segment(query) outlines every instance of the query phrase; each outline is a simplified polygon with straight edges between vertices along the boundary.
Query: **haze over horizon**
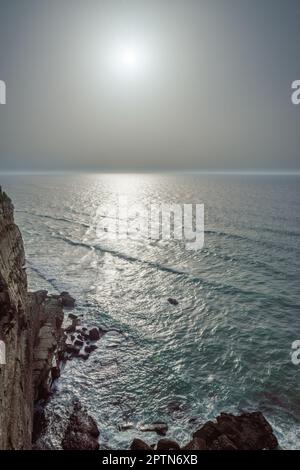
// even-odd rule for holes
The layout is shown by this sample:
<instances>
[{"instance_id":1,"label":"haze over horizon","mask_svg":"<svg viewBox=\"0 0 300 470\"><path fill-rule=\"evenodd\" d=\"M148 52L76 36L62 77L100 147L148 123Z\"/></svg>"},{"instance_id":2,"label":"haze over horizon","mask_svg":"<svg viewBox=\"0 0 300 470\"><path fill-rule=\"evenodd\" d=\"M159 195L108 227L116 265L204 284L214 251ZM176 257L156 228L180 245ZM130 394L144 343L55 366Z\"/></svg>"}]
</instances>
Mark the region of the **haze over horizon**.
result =
<instances>
[{"instance_id":1,"label":"haze over horizon","mask_svg":"<svg viewBox=\"0 0 300 470\"><path fill-rule=\"evenodd\" d=\"M210 0L99 1L93 0L28 1L0 0L0 79L7 83L7 105L0 105L0 171L126 171L277 170L300 170L300 108L291 104L291 83L300 77L300 3L295 0L282 1Z\"/></svg>"}]
</instances>

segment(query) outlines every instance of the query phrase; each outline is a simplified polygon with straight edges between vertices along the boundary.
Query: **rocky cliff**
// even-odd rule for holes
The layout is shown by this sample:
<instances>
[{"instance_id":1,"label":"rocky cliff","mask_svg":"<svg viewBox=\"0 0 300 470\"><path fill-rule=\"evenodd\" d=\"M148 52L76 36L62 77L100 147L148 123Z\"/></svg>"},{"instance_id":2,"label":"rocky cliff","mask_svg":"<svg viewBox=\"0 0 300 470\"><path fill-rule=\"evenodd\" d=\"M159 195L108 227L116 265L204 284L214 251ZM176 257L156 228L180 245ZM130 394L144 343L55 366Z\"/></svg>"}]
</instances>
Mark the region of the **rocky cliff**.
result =
<instances>
[{"instance_id":1,"label":"rocky cliff","mask_svg":"<svg viewBox=\"0 0 300 470\"><path fill-rule=\"evenodd\" d=\"M33 405L35 401L49 393L51 385L51 371L56 369L57 363L58 345L62 338L62 330L63 312L60 298L49 298L46 292L40 292L31 294L27 293L27 281L23 240L19 230L14 221L13 206L10 199L0 188L0 339L5 345L5 364L0 365L0 449L31 449L33 418Z\"/></svg>"}]
</instances>

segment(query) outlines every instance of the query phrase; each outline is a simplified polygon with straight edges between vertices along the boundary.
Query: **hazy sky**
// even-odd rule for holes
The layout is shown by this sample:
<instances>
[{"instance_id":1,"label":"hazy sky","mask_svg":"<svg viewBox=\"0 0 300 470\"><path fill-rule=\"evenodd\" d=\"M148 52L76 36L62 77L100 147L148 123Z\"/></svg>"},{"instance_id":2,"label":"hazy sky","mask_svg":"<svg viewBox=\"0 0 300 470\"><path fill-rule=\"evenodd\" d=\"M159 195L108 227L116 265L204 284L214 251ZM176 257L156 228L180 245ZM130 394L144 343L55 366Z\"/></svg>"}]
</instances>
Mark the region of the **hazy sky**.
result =
<instances>
[{"instance_id":1,"label":"hazy sky","mask_svg":"<svg viewBox=\"0 0 300 470\"><path fill-rule=\"evenodd\" d=\"M7 82L7 105L0 105L0 170L94 170L98 171L208 169L300 168L300 108L291 104L291 83L300 77L300 0L0 0L0 79Z\"/></svg>"}]
</instances>

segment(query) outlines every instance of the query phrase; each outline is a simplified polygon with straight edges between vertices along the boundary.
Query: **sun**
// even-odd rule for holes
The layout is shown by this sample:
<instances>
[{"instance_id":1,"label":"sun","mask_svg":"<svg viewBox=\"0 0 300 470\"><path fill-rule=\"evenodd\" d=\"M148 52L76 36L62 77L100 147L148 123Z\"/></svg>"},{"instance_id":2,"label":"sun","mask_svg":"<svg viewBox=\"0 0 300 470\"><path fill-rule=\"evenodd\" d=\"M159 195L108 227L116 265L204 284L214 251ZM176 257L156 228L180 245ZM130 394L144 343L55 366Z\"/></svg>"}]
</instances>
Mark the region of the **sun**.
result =
<instances>
[{"instance_id":1,"label":"sun","mask_svg":"<svg viewBox=\"0 0 300 470\"><path fill-rule=\"evenodd\" d=\"M135 68L137 67L139 63L141 58L140 57L139 51L135 47L131 46L124 46L120 51L120 58L119 56L122 65L126 68Z\"/></svg>"},{"instance_id":2,"label":"sun","mask_svg":"<svg viewBox=\"0 0 300 470\"><path fill-rule=\"evenodd\" d=\"M113 68L117 76L121 79L134 79L141 78L144 73L145 75L146 69L147 55L146 51L139 42L129 42L127 43L120 43L114 47L111 57Z\"/></svg>"}]
</instances>

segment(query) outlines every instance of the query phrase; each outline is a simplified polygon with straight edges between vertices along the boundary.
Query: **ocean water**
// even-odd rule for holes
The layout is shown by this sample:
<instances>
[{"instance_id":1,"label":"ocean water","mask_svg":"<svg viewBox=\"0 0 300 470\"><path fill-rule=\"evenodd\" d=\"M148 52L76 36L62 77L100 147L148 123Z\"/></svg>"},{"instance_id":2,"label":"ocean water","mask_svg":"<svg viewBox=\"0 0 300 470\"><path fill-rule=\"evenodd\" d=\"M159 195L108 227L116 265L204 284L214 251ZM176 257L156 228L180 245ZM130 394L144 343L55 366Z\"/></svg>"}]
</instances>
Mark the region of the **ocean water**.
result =
<instances>
[{"instance_id":1,"label":"ocean water","mask_svg":"<svg viewBox=\"0 0 300 470\"><path fill-rule=\"evenodd\" d=\"M300 177L202 176L35 175L1 176L0 182L14 201L16 220L22 230L27 256L27 268L30 290L46 289L50 292L68 290L77 300L76 312L83 315L83 324L107 327L110 331L99 341L99 347L87 361L77 359L67 362L46 409L49 420L48 433L41 439L48 448L59 448L73 399L77 396L98 422L101 448L128 448L133 437L140 437L151 444L159 438L153 433L141 433L139 426L159 420L169 423L169 436L185 444L195 429L208 419L214 418L222 411L238 413L244 410L261 410L272 425L282 447L286 449L300 449L300 367L291 363L291 344L300 337ZM120 195L126 195L131 203L137 202L145 206L155 203L205 203L205 244L200 251L188 251L182 240L108 240L104 232L95 229L99 219L108 215L101 212L103 205L114 205ZM171 296L179 301L179 306L171 306L167 300ZM129 422L135 427L122 432L121 427Z\"/></svg>"}]
</instances>

